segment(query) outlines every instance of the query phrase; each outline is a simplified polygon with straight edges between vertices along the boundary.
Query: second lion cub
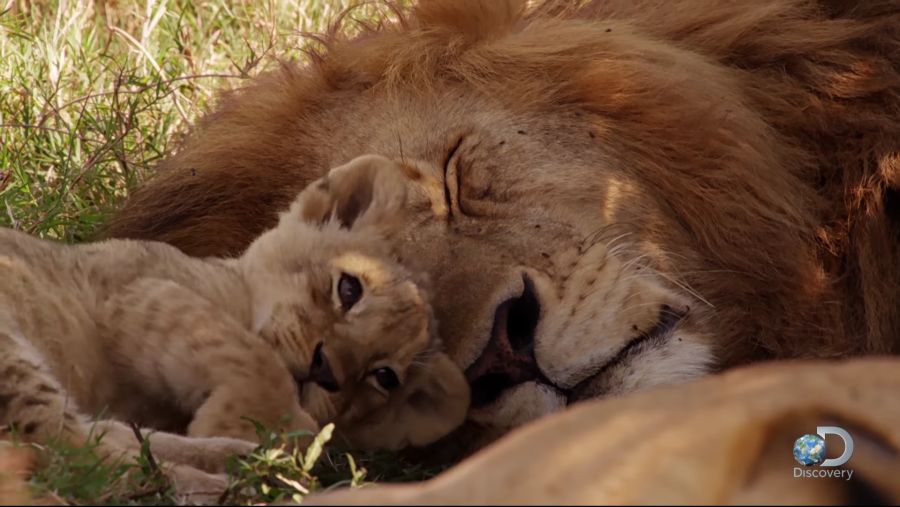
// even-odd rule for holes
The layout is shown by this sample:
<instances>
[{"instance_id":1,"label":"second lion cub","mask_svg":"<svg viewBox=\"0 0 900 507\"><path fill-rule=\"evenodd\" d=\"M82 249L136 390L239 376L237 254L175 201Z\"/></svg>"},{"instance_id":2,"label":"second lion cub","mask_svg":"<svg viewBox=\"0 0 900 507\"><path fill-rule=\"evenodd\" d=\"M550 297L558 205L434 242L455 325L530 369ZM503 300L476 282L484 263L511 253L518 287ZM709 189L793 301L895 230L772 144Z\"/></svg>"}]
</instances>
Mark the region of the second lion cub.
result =
<instances>
[{"instance_id":1,"label":"second lion cub","mask_svg":"<svg viewBox=\"0 0 900 507\"><path fill-rule=\"evenodd\" d=\"M275 227L262 235L238 259L195 259L161 243L114 240L70 247L4 229L0 236L0 423L16 427L25 438L38 441L60 436L79 445L85 441L91 424L86 415L104 412L108 417L162 430L185 431L189 437L229 437L256 440L251 418L270 426L312 430L336 418L340 435L353 446L387 448L429 444L463 422L468 405L468 387L461 372L439 348L428 300L413 276L392 260L390 234L403 215L406 187L400 170L389 160L369 155L336 169L303 191ZM311 408L311 414L300 405L301 396Z\"/></svg>"}]
</instances>

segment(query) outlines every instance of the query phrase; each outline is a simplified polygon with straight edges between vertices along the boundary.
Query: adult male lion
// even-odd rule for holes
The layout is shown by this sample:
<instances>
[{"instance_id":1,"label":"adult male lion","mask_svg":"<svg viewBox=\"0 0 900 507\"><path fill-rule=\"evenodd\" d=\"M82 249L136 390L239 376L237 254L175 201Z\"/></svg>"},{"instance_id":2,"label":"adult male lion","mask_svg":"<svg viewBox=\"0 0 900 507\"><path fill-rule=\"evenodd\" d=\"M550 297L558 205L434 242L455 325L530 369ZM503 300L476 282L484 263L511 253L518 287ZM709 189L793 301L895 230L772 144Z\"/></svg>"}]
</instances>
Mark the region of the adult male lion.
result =
<instances>
[{"instance_id":1,"label":"adult male lion","mask_svg":"<svg viewBox=\"0 0 900 507\"><path fill-rule=\"evenodd\" d=\"M406 234L403 263L430 272L442 336L453 358L466 369L473 391L472 423L503 430L585 398L612 395L691 378L712 370L769 358L828 357L900 352L900 0L602 0L585 3L550 1L528 7L516 0L422 0L396 24L384 24L350 40L335 31L309 66L287 65L226 96L178 152L163 162L156 177L135 192L111 225L112 236L164 240L194 255L237 253L276 219L276 211L312 179L358 155L377 152L403 164L415 189L416 216Z\"/></svg>"}]
</instances>

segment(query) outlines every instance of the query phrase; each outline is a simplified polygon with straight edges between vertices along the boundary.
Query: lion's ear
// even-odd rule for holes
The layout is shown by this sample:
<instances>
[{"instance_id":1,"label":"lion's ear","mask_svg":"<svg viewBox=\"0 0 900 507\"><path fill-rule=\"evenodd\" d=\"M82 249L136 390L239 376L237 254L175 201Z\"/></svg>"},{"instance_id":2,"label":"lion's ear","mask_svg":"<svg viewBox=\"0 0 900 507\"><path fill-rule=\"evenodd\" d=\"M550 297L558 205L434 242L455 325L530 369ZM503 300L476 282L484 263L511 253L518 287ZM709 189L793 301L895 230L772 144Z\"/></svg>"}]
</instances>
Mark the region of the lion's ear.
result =
<instances>
[{"instance_id":1,"label":"lion's ear","mask_svg":"<svg viewBox=\"0 0 900 507\"><path fill-rule=\"evenodd\" d=\"M405 206L407 189L402 171L398 165L385 157L373 155L366 155L357 158L344 165L334 168L325 176L309 185L299 196L291 208L290 215L308 223L321 224L336 220L342 227L354 230L368 226L387 227L398 221Z\"/></svg>"},{"instance_id":2,"label":"lion's ear","mask_svg":"<svg viewBox=\"0 0 900 507\"><path fill-rule=\"evenodd\" d=\"M355 432L345 435L351 446L359 448L396 450L408 446L421 447L430 444L448 434L464 422L470 404L470 392L468 384L460 368L444 353L438 353L431 356L425 363L415 368L397 392L392 393L390 403L353 425Z\"/></svg>"}]
</instances>

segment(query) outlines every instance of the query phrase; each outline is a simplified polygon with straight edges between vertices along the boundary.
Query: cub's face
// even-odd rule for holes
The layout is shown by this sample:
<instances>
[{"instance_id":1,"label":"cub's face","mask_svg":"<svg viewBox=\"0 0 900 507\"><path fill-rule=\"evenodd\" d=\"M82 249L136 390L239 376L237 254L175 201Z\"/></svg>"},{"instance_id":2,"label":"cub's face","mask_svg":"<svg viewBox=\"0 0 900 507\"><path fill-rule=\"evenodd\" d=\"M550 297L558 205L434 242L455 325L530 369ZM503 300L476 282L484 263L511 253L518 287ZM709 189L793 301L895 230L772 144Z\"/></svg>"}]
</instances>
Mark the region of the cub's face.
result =
<instances>
[{"instance_id":1,"label":"cub's face","mask_svg":"<svg viewBox=\"0 0 900 507\"><path fill-rule=\"evenodd\" d=\"M259 237L241 259L252 289L254 330L277 349L303 389L304 406L323 422L336 419L339 432L352 446L370 448L397 448L409 445L425 445L451 431L465 419L470 394L462 372L441 352L429 303L422 285L428 282L403 268L392 250L392 233L402 224L406 193L404 177L399 166L379 157L363 157L335 169L305 190L281 217L278 227Z\"/></svg>"},{"instance_id":2,"label":"cub's face","mask_svg":"<svg viewBox=\"0 0 900 507\"><path fill-rule=\"evenodd\" d=\"M417 361L423 361L437 346L430 308L423 293L400 266L391 261L349 252L336 257L331 263L331 311L335 318L329 329L318 330L323 338L317 345L312 357L309 378L328 391L340 392L357 404L356 396L364 398L373 406L383 403L391 393L405 381L410 367Z\"/></svg>"}]
</instances>

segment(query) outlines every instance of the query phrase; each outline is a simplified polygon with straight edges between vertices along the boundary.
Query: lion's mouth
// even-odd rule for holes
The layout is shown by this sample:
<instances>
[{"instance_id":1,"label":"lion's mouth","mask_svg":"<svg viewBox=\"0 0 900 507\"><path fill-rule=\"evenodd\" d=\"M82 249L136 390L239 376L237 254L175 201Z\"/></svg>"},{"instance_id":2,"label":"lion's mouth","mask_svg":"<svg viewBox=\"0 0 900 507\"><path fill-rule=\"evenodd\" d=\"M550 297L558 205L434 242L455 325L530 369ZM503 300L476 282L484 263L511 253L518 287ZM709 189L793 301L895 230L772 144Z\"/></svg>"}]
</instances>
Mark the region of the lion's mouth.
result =
<instances>
[{"instance_id":1,"label":"lion's mouth","mask_svg":"<svg viewBox=\"0 0 900 507\"><path fill-rule=\"evenodd\" d=\"M660 307L659 319L656 324L650 329L641 333L627 342L617 353L601 366L596 373L586 378L570 389L563 391L566 396L568 404L595 397L598 394L591 389L596 379L601 378L614 368L651 348L660 346L671 336L678 325L688 315L689 309L677 310L665 304Z\"/></svg>"},{"instance_id":2,"label":"lion's mouth","mask_svg":"<svg viewBox=\"0 0 900 507\"><path fill-rule=\"evenodd\" d=\"M551 386L565 396L569 404L597 395L591 387L596 379L601 378L617 366L648 350L659 346L668 338L687 314L687 310L679 311L665 304L660 307L659 318L654 326L631 339L615 354L592 374L570 389L565 389L555 385L541 370L534 355L534 335L541 316L541 306L533 284L527 275L523 275L523 289L521 295L509 299L500 304L495 312L491 338L481 355L465 372L472 391L471 405L473 409L483 408L499 399L506 390L525 382L533 381Z\"/></svg>"}]
</instances>

